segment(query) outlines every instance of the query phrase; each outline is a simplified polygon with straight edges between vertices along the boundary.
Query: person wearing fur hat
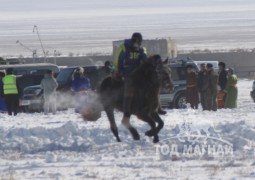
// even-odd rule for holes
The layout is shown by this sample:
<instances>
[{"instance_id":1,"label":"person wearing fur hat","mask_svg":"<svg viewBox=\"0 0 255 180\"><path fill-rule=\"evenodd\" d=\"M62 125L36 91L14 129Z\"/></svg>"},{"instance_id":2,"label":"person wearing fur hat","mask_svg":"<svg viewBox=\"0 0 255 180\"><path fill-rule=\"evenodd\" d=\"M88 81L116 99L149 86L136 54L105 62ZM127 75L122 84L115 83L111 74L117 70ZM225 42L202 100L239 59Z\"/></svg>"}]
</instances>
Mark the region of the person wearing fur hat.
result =
<instances>
[{"instance_id":1,"label":"person wearing fur hat","mask_svg":"<svg viewBox=\"0 0 255 180\"><path fill-rule=\"evenodd\" d=\"M228 73L228 79L226 87L226 92L227 94L225 104L225 108L236 108L237 106L237 94L238 96L237 81L238 81L237 76L238 75L234 74L234 70L233 68L229 68Z\"/></svg>"},{"instance_id":2,"label":"person wearing fur hat","mask_svg":"<svg viewBox=\"0 0 255 180\"><path fill-rule=\"evenodd\" d=\"M187 103L189 103L193 109L198 109L199 100L198 89L197 85L198 79L197 73L195 72L193 66L191 65L189 65L185 68L187 68L187 82L186 93L186 97Z\"/></svg>"},{"instance_id":3,"label":"person wearing fur hat","mask_svg":"<svg viewBox=\"0 0 255 180\"><path fill-rule=\"evenodd\" d=\"M207 71L205 77L203 87L202 89L204 97L205 104L204 105L204 110L215 111L217 111L217 89L218 79L218 75L216 75L214 71L213 66L212 64L208 63L206 66Z\"/></svg>"},{"instance_id":4,"label":"person wearing fur hat","mask_svg":"<svg viewBox=\"0 0 255 180\"><path fill-rule=\"evenodd\" d=\"M226 64L223 62L219 62L219 66L218 64L219 70L219 79L218 84L220 88L220 91L224 91L226 87L227 82L227 78L228 72L226 70Z\"/></svg>"},{"instance_id":5,"label":"person wearing fur hat","mask_svg":"<svg viewBox=\"0 0 255 180\"><path fill-rule=\"evenodd\" d=\"M85 101L87 97L88 91L91 89L90 82L89 78L85 76L85 73L83 68L81 66L74 71L73 78L71 85L71 88L72 90L75 94L75 112L79 114Z\"/></svg>"},{"instance_id":6,"label":"person wearing fur hat","mask_svg":"<svg viewBox=\"0 0 255 180\"><path fill-rule=\"evenodd\" d=\"M218 103L218 108L224 108L225 101L226 99L226 95L225 90L227 82L227 76L228 72L226 70L226 64L223 62L219 62L218 68L219 66L219 71L218 88L218 93L217 97Z\"/></svg>"},{"instance_id":7,"label":"person wearing fur hat","mask_svg":"<svg viewBox=\"0 0 255 180\"><path fill-rule=\"evenodd\" d=\"M44 104L44 114L47 116L51 108L53 114L56 114L57 109L56 104L56 90L58 86L58 84L54 76L54 74L51 70L47 70L46 74L45 74L43 79L42 80L40 86L42 90L43 88Z\"/></svg>"},{"instance_id":8,"label":"person wearing fur hat","mask_svg":"<svg viewBox=\"0 0 255 180\"><path fill-rule=\"evenodd\" d=\"M206 64L202 63L200 66L200 71L198 73L198 80L197 84L199 95L201 105L203 110L204 110L205 106L204 105L205 103L204 96L205 98L204 94L203 90L202 90L204 82L204 81L206 74Z\"/></svg>"}]
</instances>

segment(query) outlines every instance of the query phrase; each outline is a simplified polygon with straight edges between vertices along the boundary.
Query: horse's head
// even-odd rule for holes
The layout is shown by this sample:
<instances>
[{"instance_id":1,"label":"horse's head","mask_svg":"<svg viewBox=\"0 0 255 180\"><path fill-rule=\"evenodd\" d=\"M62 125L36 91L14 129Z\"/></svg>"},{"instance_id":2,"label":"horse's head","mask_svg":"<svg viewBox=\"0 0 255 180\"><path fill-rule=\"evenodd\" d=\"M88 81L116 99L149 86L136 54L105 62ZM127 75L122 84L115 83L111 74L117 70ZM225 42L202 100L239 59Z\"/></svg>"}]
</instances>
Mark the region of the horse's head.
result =
<instances>
[{"instance_id":1,"label":"horse's head","mask_svg":"<svg viewBox=\"0 0 255 180\"><path fill-rule=\"evenodd\" d=\"M168 64L168 60L167 58L164 62L159 55L155 55L149 58L149 59L155 67L160 81L161 87L163 89L165 89L171 91L173 90L174 86L171 76L171 69L170 69Z\"/></svg>"}]
</instances>

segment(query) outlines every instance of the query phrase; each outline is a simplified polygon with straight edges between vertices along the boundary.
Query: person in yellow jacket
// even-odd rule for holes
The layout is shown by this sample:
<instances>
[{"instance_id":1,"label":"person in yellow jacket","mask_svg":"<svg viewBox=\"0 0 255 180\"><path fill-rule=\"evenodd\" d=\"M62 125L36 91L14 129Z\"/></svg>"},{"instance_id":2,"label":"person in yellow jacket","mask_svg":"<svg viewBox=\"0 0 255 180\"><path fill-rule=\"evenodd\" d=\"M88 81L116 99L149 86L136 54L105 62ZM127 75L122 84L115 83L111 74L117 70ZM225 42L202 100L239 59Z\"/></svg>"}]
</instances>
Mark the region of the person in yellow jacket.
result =
<instances>
[{"instance_id":1,"label":"person in yellow jacket","mask_svg":"<svg viewBox=\"0 0 255 180\"><path fill-rule=\"evenodd\" d=\"M7 106L8 114L8 115L12 116L12 115L16 116L18 112L19 104L19 93L16 76L13 74L13 70L14 69L10 68L6 70L6 75L3 79L3 88L5 101Z\"/></svg>"},{"instance_id":2,"label":"person in yellow jacket","mask_svg":"<svg viewBox=\"0 0 255 180\"><path fill-rule=\"evenodd\" d=\"M136 32L132 35L131 39L126 39L123 44L120 45L117 50L115 55L114 64L115 69L114 70L115 74L121 75L124 79L128 79L130 74L141 64L147 59L147 53L145 48L141 47L143 39L141 33Z\"/></svg>"}]
</instances>

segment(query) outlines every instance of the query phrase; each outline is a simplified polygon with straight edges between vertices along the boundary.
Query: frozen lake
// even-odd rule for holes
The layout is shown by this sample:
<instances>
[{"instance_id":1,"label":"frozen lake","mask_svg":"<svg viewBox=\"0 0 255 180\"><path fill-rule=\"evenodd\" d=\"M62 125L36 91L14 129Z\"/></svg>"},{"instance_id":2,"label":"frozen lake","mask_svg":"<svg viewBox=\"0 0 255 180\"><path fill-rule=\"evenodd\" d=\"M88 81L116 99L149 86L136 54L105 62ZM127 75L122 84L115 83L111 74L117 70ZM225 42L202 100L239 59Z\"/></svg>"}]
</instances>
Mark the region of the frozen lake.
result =
<instances>
[{"instance_id":1,"label":"frozen lake","mask_svg":"<svg viewBox=\"0 0 255 180\"><path fill-rule=\"evenodd\" d=\"M41 2L30 0L0 0L0 56L15 55L23 55L30 56L31 53L17 44L17 39L31 49L37 49L39 55L42 53L38 39L33 30L34 25L38 26L45 49L52 55L55 49L63 54L61 55L67 55L71 52L75 54L83 54L100 52L103 53L111 53L112 47L112 41L130 37L134 31L138 31L142 32L145 38L158 38L170 36L177 40L178 49L182 50L197 49L207 49L255 48L255 2L252 0L216 0L212 1L206 0L185 0L175 1L163 0L159 1L137 0L122 1L114 0L103 1L101 0L85 1L79 0L72 1L64 0L51 1L47 0Z\"/></svg>"}]
</instances>

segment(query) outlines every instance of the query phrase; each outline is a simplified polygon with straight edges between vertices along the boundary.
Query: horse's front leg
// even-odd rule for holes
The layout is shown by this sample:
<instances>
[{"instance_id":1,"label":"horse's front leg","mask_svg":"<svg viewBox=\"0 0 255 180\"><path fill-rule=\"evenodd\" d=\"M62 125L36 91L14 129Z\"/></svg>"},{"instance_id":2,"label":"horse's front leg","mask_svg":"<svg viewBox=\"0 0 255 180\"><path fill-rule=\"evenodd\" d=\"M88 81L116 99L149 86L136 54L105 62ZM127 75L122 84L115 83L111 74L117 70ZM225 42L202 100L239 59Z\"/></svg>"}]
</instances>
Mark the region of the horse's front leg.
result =
<instances>
[{"instance_id":1,"label":"horse's front leg","mask_svg":"<svg viewBox=\"0 0 255 180\"><path fill-rule=\"evenodd\" d=\"M122 124L129 130L132 135L134 140L140 140L140 136L136 129L130 124L130 116L126 116L124 115L122 120Z\"/></svg>"},{"instance_id":2,"label":"horse's front leg","mask_svg":"<svg viewBox=\"0 0 255 180\"><path fill-rule=\"evenodd\" d=\"M160 131L164 126L164 122L163 121L157 112L153 113L152 116L153 120L156 120L154 121L158 123L158 126L156 128L156 133L158 134Z\"/></svg>"},{"instance_id":3,"label":"horse's front leg","mask_svg":"<svg viewBox=\"0 0 255 180\"><path fill-rule=\"evenodd\" d=\"M109 121L110 123L110 127L112 132L116 138L118 142L122 142L121 141L118 134L118 130L115 120L114 113L114 109L112 108L105 108L106 113Z\"/></svg>"}]
</instances>

